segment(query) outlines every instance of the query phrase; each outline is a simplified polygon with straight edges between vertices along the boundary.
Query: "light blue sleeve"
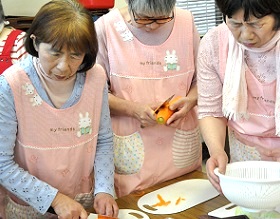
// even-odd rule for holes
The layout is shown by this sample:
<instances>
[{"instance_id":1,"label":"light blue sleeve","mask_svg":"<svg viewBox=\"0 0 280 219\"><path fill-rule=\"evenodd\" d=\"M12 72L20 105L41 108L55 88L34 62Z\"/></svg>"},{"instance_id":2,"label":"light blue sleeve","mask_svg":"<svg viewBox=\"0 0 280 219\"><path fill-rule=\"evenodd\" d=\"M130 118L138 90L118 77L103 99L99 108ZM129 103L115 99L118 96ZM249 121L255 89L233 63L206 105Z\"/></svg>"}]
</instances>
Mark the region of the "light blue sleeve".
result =
<instances>
[{"instance_id":1,"label":"light blue sleeve","mask_svg":"<svg viewBox=\"0 0 280 219\"><path fill-rule=\"evenodd\" d=\"M113 136L111 124L110 114L108 102L108 88L106 83L103 93L103 100L101 113L101 117L98 137L96 154L94 166L95 176L95 189L94 194L102 192L108 193L114 196L114 170L113 147Z\"/></svg>"},{"instance_id":2,"label":"light blue sleeve","mask_svg":"<svg viewBox=\"0 0 280 219\"><path fill-rule=\"evenodd\" d=\"M4 76L0 76L0 184L8 190L37 210L43 214L47 211L57 193L57 189L54 188L40 180L31 175L26 171L19 167L17 163L15 163L14 158L14 150L16 138L17 130L17 121L14 103L13 95L11 89L6 80Z\"/></svg>"}]
</instances>

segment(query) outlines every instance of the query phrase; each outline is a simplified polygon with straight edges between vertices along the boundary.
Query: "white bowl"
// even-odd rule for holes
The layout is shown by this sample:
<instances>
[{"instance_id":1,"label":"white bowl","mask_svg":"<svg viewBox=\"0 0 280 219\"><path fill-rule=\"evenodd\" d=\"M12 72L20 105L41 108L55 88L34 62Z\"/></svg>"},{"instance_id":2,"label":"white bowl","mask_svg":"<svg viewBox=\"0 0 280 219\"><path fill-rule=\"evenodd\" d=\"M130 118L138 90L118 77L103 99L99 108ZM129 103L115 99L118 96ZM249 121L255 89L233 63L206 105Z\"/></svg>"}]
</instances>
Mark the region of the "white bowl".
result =
<instances>
[{"instance_id":1,"label":"white bowl","mask_svg":"<svg viewBox=\"0 0 280 219\"><path fill-rule=\"evenodd\" d=\"M270 211L274 210L278 206L280 206L280 162L264 161L244 161L238 162L231 163L227 165L225 175L220 173L217 167L213 172L219 177L220 181L220 185L223 193L226 198L231 202L247 210L252 212L261 211Z\"/></svg>"}]
</instances>

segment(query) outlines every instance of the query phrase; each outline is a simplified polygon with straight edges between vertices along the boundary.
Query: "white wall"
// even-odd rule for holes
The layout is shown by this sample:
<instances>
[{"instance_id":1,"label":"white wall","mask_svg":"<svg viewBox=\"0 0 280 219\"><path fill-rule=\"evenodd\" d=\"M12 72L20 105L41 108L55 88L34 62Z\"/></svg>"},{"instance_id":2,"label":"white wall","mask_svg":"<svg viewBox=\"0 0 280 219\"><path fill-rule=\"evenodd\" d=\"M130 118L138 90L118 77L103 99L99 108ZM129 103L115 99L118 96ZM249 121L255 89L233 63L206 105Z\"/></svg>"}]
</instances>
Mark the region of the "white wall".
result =
<instances>
[{"instance_id":1,"label":"white wall","mask_svg":"<svg viewBox=\"0 0 280 219\"><path fill-rule=\"evenodd\" d=\"M41 6L46 3L50 1L48 0L2 0L2 3L5 15L8 16L12 15L15 16L34 16Z\"/></svg>"},{"instance_id":2,"label":"white wall","mask_svg":"<svg viewBox=\"0 0 280 219\"><path fill-rule=\"evenodd\" d=\"M39 10L42 5L50 1L51 0L2 0L2 3L4 10L6 16L34 16L38 10ZM115 7L120 8L126 5L126 4L125 0L115 0ZM106 0L102 0L104 1ZM15 6L16 4L16 8Z\"/></svg>"},{"instance_id":3,"label":"white wall","mask_svg":"<svg viewBox=\"0 0 280 219\"><path fill-rule=\"evenodd\" d=\"M126 5L126 1L124 0L115 0L115 7L117 8L121 8L125 6Z\"/></svg>"}]
</instances>

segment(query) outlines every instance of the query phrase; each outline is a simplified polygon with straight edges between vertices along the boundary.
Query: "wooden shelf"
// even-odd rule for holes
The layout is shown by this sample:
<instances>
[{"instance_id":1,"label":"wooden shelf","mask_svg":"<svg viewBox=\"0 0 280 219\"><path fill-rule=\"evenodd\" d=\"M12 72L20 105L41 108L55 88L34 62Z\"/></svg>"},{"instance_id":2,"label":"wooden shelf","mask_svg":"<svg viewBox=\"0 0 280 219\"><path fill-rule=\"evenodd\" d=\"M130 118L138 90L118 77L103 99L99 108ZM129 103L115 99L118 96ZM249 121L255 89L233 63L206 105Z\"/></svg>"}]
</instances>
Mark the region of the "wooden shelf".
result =
<instances>
[{"instance_id":1,"label":"wooden shelf","mask_svg":"<svg viewBox=\"0 0 280 219\"><path fill-rule=\"evenodd\" d=\"M13 28L19 29L25 31L26 31L29 29L34 18L35 17L21 16L6 16L5 19L10 22L10 26L15 27ZM98 19L98 18L104 14L108 13L109 11L109 9L93 9L89 11L92 15L94 21Z\"/></svg>"},{"instance_id":2,"label":"wooden shelf","mask_svg":"<svg viewBox=\"0 0 280 219\"><path fill-rule=\"evenodd\" d=\"M10 26L15 27L13 28L19 29L25 31L29 28L32 22L34 17L17 16L7 16L5 19L10 22Z\"/></svg>"}]
</instances>

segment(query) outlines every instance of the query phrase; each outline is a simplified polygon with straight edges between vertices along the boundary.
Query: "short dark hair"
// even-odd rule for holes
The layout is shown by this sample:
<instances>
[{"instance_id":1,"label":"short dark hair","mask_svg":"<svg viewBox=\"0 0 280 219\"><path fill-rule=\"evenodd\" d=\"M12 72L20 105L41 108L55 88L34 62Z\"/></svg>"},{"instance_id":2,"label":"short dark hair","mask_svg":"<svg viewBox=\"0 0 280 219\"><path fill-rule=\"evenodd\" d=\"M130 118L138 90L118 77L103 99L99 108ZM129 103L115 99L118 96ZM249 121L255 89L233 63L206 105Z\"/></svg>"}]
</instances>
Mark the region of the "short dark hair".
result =
<instances>
[{"instance_id":1,"label":"short dark hair","mask_svg":"<svg viewBox=\"0 0 280 219\"><path fill-rule=\"evenodd\" d=\"M280 0L216 0L216 4L222 13L224 17L224 20L227 15L230 19L239 9L244 9L244 21L248 20L250 15L252 15L256 17L257 18L261 18L268 15L272 15L275 19L275 23L274 30L276 30L280 29Z\"/></svg>"},{"instance_id":2,"label":"short dark hair","mask_svg":"<svg viewBox=\"0 0 280 219\"><path fill-rule=\"evenodd\" d=\"M27 52L36 57L38 57L38 53L35 49L33 41L30 37L32 34L36 36L35 41L37 46L41 43L45 43L52 44L53 48L60 50L64 46L76 52L85 53L84 59L78 71L79 72L87 71L95 64L98 51L98 43L93 19L91 15L80 3L75 0L53 0L43 5L36 15L30 27L27 32L25 43L25 45Z\"/></svg>"}]
</instances>

